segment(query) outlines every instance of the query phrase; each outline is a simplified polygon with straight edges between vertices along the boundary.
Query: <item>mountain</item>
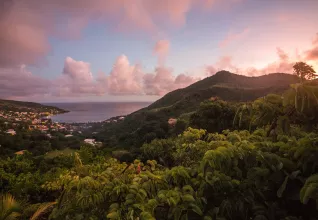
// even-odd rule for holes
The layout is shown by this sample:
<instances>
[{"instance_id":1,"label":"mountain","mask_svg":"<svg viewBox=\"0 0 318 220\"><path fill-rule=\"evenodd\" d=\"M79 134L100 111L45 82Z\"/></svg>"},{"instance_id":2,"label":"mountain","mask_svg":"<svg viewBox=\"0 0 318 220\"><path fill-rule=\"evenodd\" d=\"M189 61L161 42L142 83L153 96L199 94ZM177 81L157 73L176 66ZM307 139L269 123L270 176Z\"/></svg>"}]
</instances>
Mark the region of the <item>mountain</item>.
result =
<instances>
[{"instance_id":1,"label":"mountain","mask_svg":"<svg viewBox=\"0 0 318 220\"><path fill-rule=\"evenodd\" d=\"M101 132L96 136L106 144L112 146L133 147L137 147L144 142L147 142L155 138L163 138L167 136L169 129L167 121L171 117L177 118L183 115L188 115L196 111L199 107L201 102L210 98L216 96L226 101L235 102L242 102L251 101L271 93L281 94L289 88L290 84L298 82L298 78L294 75L279 73L270 74L257 77L250 77L234 74L227 71L220 71L214 75L197 82L185 88L176 90L169 93L149 106L139 110L127 116L124 121L106 124Z\"/></svg>"},{"instance_id":2,"label":"mountain","mask_svg":"<svg viewBox=\"0 0 318 220\"><path fill-rule=\"evenodd\" d=\"M255 77L250 77L234 74L227 71L221 71L213 75L197 82L185 88L176 90L169 93L148 107L147 110L155 111L166 108L173 108L174 110L181 109L182 113L196 109L194 105L198 104L204 100L212 97L217 96L223 100L230 101L235 101L239 102L244 101L251 101L270 93L275 93L279 94L288 89L290 84L298 82L298 78L294 75L281 73L277 73ZM180 111L173 112L174 116L179 116Z\"/></svg>"},{"instance_id":3,"label":"mountain","mask_svg":"<svg viewBox=\"0 0 318 220\"><path fill-rule=\"evenodd\" d=\"M44 105L38 103L30 102L19 101L11 100L6 100L0 99L0 110L13 111L23 112L23 111L42 112L51 112L54 114L63 113L68 112L64 110L56 107Z\"/></svg>"}]
</instances>

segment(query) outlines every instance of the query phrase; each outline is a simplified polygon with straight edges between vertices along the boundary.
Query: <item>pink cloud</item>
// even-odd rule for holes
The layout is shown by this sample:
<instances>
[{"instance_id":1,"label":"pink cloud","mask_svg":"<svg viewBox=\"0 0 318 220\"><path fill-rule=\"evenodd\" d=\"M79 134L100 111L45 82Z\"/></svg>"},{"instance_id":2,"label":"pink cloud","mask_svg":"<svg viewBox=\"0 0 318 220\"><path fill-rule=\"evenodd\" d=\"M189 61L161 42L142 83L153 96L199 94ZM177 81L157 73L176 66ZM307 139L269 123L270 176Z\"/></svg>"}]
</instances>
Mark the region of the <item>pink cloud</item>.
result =
<instances>
[{"instance_id":1,"label":"pink cloud","mask_svg":"<svg viewBox=\"0 0 318 220\"><path fill-rule=\"evenodd\" d=\"M206 73L208 76L213 75L217 72L221 70L225 70L238 74L252 76L256 76L273 73L293 73L293 67L294 61L290 60L290 58L285 51L284 52L281 48L277 47L276 49L277 57L278 55L278 60L272 63L271 63L264 67L259 69L252 67L242 68L238 66L233 64L233 60L231 56L226 56L220 57L218 61L213 65L210 65L206 67Z\"/></svg>"},{"instance_id":2,"label":"pink cloud","mask_svg":"<svg viewBox=\"0 0 318 220\"><path fill-rule=\"evenodd\" d=\"M313 46L314 47L305 52L306 56L307 59L310 60L318 60L318 32L315 37L315 38L312 43Z\"/></svg>"},{"instance_id":3,"label":"pink cloud","mask_svg":"<svg viewBox=\"0 0 318 220\"><path fill-rule=\"evenodd\" d=\"M12 96L17 96L15 97L24 96L46 95L49 92L48 88L50 88L52 84L51 81L35 75L28 71L24 65L20 67L14 68L0 68L0 97L4 98Z\"/></svg>"},{"instance_id":4,"label":"pink cloud","mask_svg":"<svg viewBox=\"0 0 318 220\"><path fill-rule=\"evenodd\" d=\"M278 55L280 60L283 61L287 61L289 58L286 52L284 52L281 48L277 47L276 49L277 51L277 55Z\"/></svg>"},{"instance_id":5,"label":"pink cloud","mask_svg":"<svg viewBox=\"0 0 318 220\"><path fill-rule=\"evenodd\" d=\"M175 76L171 73L174 71L170 68L162 67L157 67L154 73L149 73L144 75L144 93L147 95L156 95L160 96L164 95L169 92L176 89L183 88L199 80L200 80L200 78L196 78L182 74Z\"/></svg>"},{"instance_id":6,"label":"pink cloud","mask_svg":"<svg viewBox=\"0 0 318 220\"><path fill-rule=\"evenodd\" d=\"M67 57L65 60L63 72L63 74L69 77L74 80L77 80L90 81L93 79L92 74L90 70L90 64L86 62L82 61L77 61L71 58L72 57Z\"/></svg>"},{"instance_id":7,"label":"pink cloud","mask_svg":"<svg viewBox=\"0 0 318 220\"><path fill-rule=\"evenodd\" d=\"M25 65L19 67L5 68L0 68L0 94L2 98L9 97L37 97L41 96L52 97L56 96L61 97L99 96L107 94L110 95L152 95L161 96L173 90L185 87L199 80L198 77L187 75L182 73L178 75L173 74L173 69L159 65L153 72L145 73L142 69L141 65L135 64L131 64L125 55L121 55L116 60L112 69L107 75L99 71L95 77L92 73L90 63L83 61L78 61L70 57L66 57L63 68L59 77L52 80L48 80L40 76L35 75L28 71ZM294 56L287 54L282 48L276 47L277 60L261 68L247 67L243 68L234 64L232 56L225 56L221 57L212 65L207 66L205 70L206 74L204 77L212 75L221 70L227 70L238 74L254 76L279 72L286 73L293 73L292 67L295 62L301 60L305 61L308 54L308 50L300 53L297 50ZM167 54L168 48L163 46L158 54ZM317 44L316 38L313 42L313 49Z\"/></svg>"},{"instance_id":8,"label":"pink cloud","mask_svg":"<svg viewBox=\"0 0 318 220\"><path fill-rule=\"evenodd\" d=\"M64 63L64 67L60 75L56 79L48 80L40 76L37 76L28 71L24 65L19 68L0 68L0 93L2 98L15 97L34 97L45 96L49 98L56 97L64 98L65 97L74 97L110 95L163 95L170 91L187 86L200 79L183 74L175 76L172 73L172 69L164 67L157 67L153 73L144 73L140 65L131 65L128 59L125 55L121 55L116 60L112 69L108 75L100 71L95 78L91 71L90 63L75 60L71 57L67 57Z\"/></svg>"},{"instance_id":9,"label":"pink cloud","mask_svg":"<svg viewBox=\"0 0 318 220\"><path fill-rule=\"evenodd\" d=\"M90 63L82 61L77 61L70 57L67 57L65 60L62 75L52 82L54 86L52 90L53 95L62 96L78 96L91 94L96 95L100 95L101 91L98 86L92 75L90 67Z\"/></svg>"},{"instance_id":10,"label":"pink cloud","mask_svg":"<svg viewBox=\"0 0 318 220\"><path fill-rule=\"evenodd\" d=\"M235 72L235 73L239 71L239 68L232 63L233 62L233 58L230 56L222 56L224 57L220 57L216 63L212 65L208 65L206 68L206 73L208 76L213 75L217 72L223 70L232 71L230 72Z\"/></svg>"},{"instance_id":11,"label":"pink cloud","mask_svg":"<svg viewBox=\"0 0 318 220\"><path fill-rule=\"evenodd\" d=\"M219 47L222 48L226 47L230 44L235 41L237 41L243 38L249 34L250 30L249 28L246 28L240 32L236 33L230 33L219 43Z\"/></svg>"},{"instance_id":12,"label":"pink cloud","mask_svg":"<svg viewBox=\"0 0 318 220\"><path fill-rule=\"evenodd\" d=\"M154 73L149 73L144 76L144 84L145 94L150 95L157 95L161 96L165 94L173 89L174 78L172 74L172 70L164 67L157 67Z\"/></svg>"},{"instance_id":13,"label":"pink cloud","mask_svg":"<svg viewBox=\"0 0 318 220\"><path fill-rule=\"evenodd\" d=\"M317 45L318 43L318 33L316 33L316 35L312 43L313 45Z\"/></svg>"},{"instance_id":14,"label":"pink cloud","mask_svg":"<svg viewBox=\"0 0 318 220\"><path fill-rule=\"evenodd\" d=\"M158 62L160 66L164 64L165 59L169 52L170 46L170 42L167 40L159 40L155 45L153 51L158 57Z\"/></svg>"},{"instance_id":15,"label":"pink cloud","mask_svg":"<svg viewBox=\"0 0 318 220\"><path fill-rule=\"evenodd\" d=\"M178 88L183 88L188 86L194 83L195 82L200 80L202 78L196 77L197 78L183 74L179 74L175 79L175 86L176 90Z\"/></svg>"},{"instance_id":16,"label":"pink cloud","mask_svg":"<svg viewBox=\"0 0 318 220\"><path fill-rule=\"evenodd\" d=\"M286 12L284 12L277 15L277 21L282 22L287 22L293 19L294 17L294 15Z\"/></svg>"},{"instance_id":17,"label":"pink cloud","mask_svg":"<svg viewBox=\"0 0 318 220\"><path fill-rule=\"evenodd\" d=\"M45 56L51 50L48 40L48 36L71 37L77 37L81 34L81 30L86 27L88 23L97 21L110 23L115 30L126 31L145 31L156 37L162 32L161 23L167 23L176 26L185 25L187 13L193 8L208 4L210 0L138 0L93 0L89 1L85 0L49 0L44 2L41 0L16 0L14 1L6 1L0 9L0 67L10 67L23 64L38 64L43 62Z\"/></svg>"},{"instance_id":18,"label":"pink cloud","mask_svg":"<svg viewBox=\"0 0 318 220\"><path fill-rule=\"evenodd\" d=\"M130 65L128 58L124 55L120 55L122 56L118 57L111 72L110 73L105 79L106 84L107 88L109 94L115 95L142 94L142 81L143 73L139 65Z\"/></svg>"}]
</instances>

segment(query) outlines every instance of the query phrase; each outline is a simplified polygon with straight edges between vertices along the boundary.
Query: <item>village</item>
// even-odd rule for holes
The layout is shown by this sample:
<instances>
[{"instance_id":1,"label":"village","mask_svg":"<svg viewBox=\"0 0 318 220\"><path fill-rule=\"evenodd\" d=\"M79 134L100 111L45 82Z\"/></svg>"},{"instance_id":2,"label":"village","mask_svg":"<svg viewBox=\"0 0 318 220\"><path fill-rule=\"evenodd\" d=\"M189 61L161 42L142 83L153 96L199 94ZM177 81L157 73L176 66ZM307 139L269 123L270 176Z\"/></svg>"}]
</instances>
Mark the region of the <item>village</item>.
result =
<instances>
[{"instance_id":1,"label":"village","mask_svg":"<svg viewBox=\"0 0 318 220\"><path fill-rule=\"evenodd\" d=\"M0 110L0 135L10 135L12 136L17 135L18 132L40 132L45 135L49 138L55 138L52 134L56 133L63 134L65 138L82 137L82 131L87 130L93 126L89 123L79 123L75 124L54 122L50 117L58 113L53 111L49 112L23 111ZM87 144L96 146L101 145L101 142L97 142L92 138L82 138L83 142Z\"/></svg>"}]
</instances>

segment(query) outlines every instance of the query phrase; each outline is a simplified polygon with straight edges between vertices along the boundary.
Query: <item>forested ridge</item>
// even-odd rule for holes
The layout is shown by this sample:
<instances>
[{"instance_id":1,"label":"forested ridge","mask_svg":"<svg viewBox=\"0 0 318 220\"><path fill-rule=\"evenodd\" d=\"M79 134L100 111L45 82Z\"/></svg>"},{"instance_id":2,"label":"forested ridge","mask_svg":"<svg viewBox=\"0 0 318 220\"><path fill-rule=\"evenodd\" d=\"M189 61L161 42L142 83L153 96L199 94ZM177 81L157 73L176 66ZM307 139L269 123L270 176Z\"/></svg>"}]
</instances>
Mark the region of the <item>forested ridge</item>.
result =
<instances>
[{"instance_id":1,"label":"forested ridge","mask_svg":"<svg viewBox=\"0 0 318 220\"><path fill-rule=\"evenodd\" d=\"M104 131L97 135L105 140L103 147L83 146L70 155L61 155L51 158L40 155L35 156L27 152L23 154L0 159L0 186L2 193L0 199L0 220L17 219L113 219L134 220L163 219L244 220L248 219L259 220L311 220L318 219L318 90L313 69L305 63L296 63L294 67L297 80L292 82L283 91L261 95L253 100L227 100L219 96L202 100L190 113L176 115L177 122L171 126L159 116L162 132L161 136L146 127L137 130L145 139L136 141L136 136L118 133L117 138L122 140L112 140L103 137ZM133 118L128 117L124 123L133 124ZM156 121L156 113L146 115ZM109 124L105 129L110 129L119 124Z\"/></svg>"},{"instance_id":2,"label":"forested ridge","mask_svg":"<svg viewBox=\"0 0 318 220\"><path fill-rule=\"evenodd\" d=\"M0 99L0 108L1 110L18 111L20 112L25 111L29 111L31 110L35 112L41 112L45 111L55 113L55 114L60 113L64 113L68 112L68 111L52 106L43 105L38 103L21 101L9 100Z\"/></svg>"}]
</instances>

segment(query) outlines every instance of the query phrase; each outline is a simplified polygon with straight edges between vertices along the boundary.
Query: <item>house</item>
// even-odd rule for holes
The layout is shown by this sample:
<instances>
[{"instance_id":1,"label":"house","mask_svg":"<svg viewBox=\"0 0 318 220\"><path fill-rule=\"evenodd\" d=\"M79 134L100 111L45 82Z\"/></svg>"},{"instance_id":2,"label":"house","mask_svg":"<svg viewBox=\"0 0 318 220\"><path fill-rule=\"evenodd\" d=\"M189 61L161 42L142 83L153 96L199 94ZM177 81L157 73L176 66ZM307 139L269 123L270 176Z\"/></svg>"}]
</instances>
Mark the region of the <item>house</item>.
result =
<instances>
[{"instance_id":1,"label":"house","mask_svg":"<svg viewBox=\"0 0 318 220\"><path fill-rule=\"evenodd\" d=\"M15 135L16 135L16 131L13 129L9 129L9 131L8 129L6 133L8 134Z\"/></svg>"},{"instance_id":2,"label":"house","mask_svg":"<svg viewBox=\"0 0 318 220\"><path fill-rule=\"evenodd\" d=\"M217 101L219 98L216 96L212 97L210 97L209 100L212 101Z\"/></svg>"},{"instance_id":3,"label":"house","mask_svg":"<svg viewBox=\"0 0 318 220\"><path fill-rule=\"evenodd\" d=\"M23 155L26 151L27 150L22 150L14 153L17 155Z\"/></svg>"},{"instance_id":4,"label":"house","mask_svg":"<svg viewBox=\"0 0 318 220\"><path fill-rule=\"evenodd\" d=\"M88 144L95 145L95 139L85 139L84 142Z\"/></svg>"},{"instance_id":5,"label":"house","mask_svg":"<svg viewBox=\"0 0 318 220\"><path fill-rule=\"evenodd\" d=\"M124 117L119 117L119 120L124 120L126 118Z\"/></svg>"},{"instance_id":6,"label":"house","mask_svg":"<svg viewBox=\"0 0 318 220\"><path fill-rule=\"evenodd\" d=\"M30 125L28 126L29 130L37 129L36 128L38 127L35 125Z\"/></svg>"},{"instance_id":7,"label":"house","mask_svg":"<svg viewBox=\"0 0 318 220\"><path fill-rule=\"evenodd\" d=\"M51 118L47 117L43 117L45 118L41 118L41 123L44 124L52 124L52 122Z\"/></svg>"},{"instance_id":8,"label":"house","mask_svg":"<svg viewBox=\"0 0 318 220\"><path fill-rule=\"evenodd\" d=\"M70 137L74 136L70 134L64 136L67 138Z\"/></svg>"},{"instance_id":9,"label":"house","mask_svg":"<svg viewBox=\"0 0 318 220\"><path fill-rule=\"evenodd\" d=\"M177 119L171 118L168 120L168 124L171 126L175 126L176 122L177 124Z\"/></svg>"}]
</instances>

